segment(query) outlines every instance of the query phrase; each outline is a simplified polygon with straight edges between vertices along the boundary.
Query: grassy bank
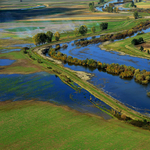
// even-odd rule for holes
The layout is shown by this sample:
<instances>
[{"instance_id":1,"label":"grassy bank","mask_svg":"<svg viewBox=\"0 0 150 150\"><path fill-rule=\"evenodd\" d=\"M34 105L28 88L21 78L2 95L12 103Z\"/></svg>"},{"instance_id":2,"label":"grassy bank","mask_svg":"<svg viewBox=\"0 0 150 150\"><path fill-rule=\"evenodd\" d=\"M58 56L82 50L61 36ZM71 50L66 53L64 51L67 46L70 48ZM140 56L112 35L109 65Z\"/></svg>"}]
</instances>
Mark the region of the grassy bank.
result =
<instances>
[{"instance_id":1,"label":"grassy bank","mask_svg":"<svg viewBox=\"0 0 150 150\"><path fill-rule=\"evenodd\" d=\"M42 63L37 64L47 69L47 67L50 67L50 71L54 72L54 74L55 74L61 78L61 75L65 75L71 79L72 81L76 83L80 86L88 91L93 95L99 99L103 101L110 106L119 112L134 119L138 119L142 120L146 117L130 109L123 105L118 101L114 99L110 96L106 94L102 91L97 88L93 85L88 82L85 81L78 77L74 72L69 69L66 68L61 65L59 65L47 59L45 59L36 53L32 51L38 49L39 49L40 45L39 47L38 47L31 49L30 50L30 56L32 56L33 61L38 62L39 58L42 62ZM44 47L45 46L41 46L42 47Z\"/></svg>"},{"instance_id":2,"label":"grassy bank","mask_svg":"<svg viewBox=\"0 0 150 150\"><path fill-rule=\"evenodd\" d=\"M20 102L8 102L0 103L0 129L1 127L0 134L1 135L0 142L0 149L2 150L13 149L11 150L26 149L82 149L91 149L89 150L98 149L149 149L150 143L150 132L141 129L124 123L115 119L108 120L104 120L100 117L88 114L84 114L71 110L67 107L56 106L47 102L27 101L22 101Z\"/></svg>"},{"instance_id":3,"label":"grassy bank","mask_svg":"<svg viewBox=\"0 0 150 150\"><path fill-rule=\"evenodd\" d=\"M150 55L146 53L139 50L140 49L135 46L131 44L132 39L138 39L139 37L143 37L144 41L147 43L149 43L150 39L150 33L145 33L147 34L138 35L134 37L130 38L120 41L114 42L110 44L104 46L105 49L118 51L119 52L123 52L125 53L133 56L146 58L150 59Z\"/></svg>"}]
</instances>

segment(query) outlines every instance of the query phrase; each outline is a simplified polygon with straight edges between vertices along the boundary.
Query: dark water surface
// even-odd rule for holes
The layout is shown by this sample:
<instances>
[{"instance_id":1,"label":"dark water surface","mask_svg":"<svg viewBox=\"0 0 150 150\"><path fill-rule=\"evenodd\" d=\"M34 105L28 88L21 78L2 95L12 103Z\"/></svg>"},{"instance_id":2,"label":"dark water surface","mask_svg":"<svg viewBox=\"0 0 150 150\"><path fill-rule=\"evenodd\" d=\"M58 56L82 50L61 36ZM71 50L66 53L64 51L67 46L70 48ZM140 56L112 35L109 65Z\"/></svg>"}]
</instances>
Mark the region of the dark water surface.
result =
<instances>
[{"instance_id":1,"label":"dark water surface","mask_svg":"<svg viewBox=\"0 0 150 150\"><path fill-rule=\"evenodd\" d=\"M16 61L17 60L4 59L0 59L0 66L6 66L10 65Z\"/></svg>"},{"instance_id":2,"label":"dark water surface","mask_svg":"<svg viewBox=\"0 0 150 150\"><path fill-rule=\"evenodd\" d=\"M64 66L77 71L84 71L89 73L93 73L96 75L88 82L90 82L94 85L103 90L107 93L127 106L133 109L142 113L146 113L146 112L150 113L150 98L146 95L147 91L150 91L150 83L146 86L140 84L135 82L134 79L130 80L126 80L122 79L118 76L115 76L111 74L109 74L105 72L99 71L98 69L94 69L81 66L70 65L67 63L68 64L64 64ZM61 48L60 51L65 54L69 56L75 57L82 60L87 58L96 60L101 62L104 63L104 62L109 64L113 63L117 63L121 65L123 65L132 66L141 70L146 69L144 70L150 71L150 60L136 57L134 57L127 55L120 55L120 53L113 51L109 51L101 50L98 46L102 43L95 44L91 44L83 47L81 46L71 45L77 41L72 41L68 43L65 44L68 44L68 48L66 49ZM146 33L150 31L150 28L142 31ZM135 33L132 37L137 35L137 33ZM89 39L93 37L91 37L86 38Z\"/></svg>"},{"instance_id":3,"label":"dark water surface","mask_svg":"<svg viewBox=\"0 0 150 150\"><path fill-rule=\"evenodd\" d=\"M0 85L0 93L1 91L0 97L0 101L4 101L9 100L13 101L24 100L29 100L33 99L41 101L47 101L60 105L65 105L84 113L92 113L101 116L106 119L110 119L111 117L96 107L90 102L89 103L90 97L91 97L94 102L95 103L100 107L104 109L107 108L107 109L111 109L111 107L110 107L103 102L99 100L93 96L87 91L83 89L82 89L77 85L79 87L79 91L76 91L67 85L62 82L59 78L54 75L44 72L39 72L41 73L37 73L26 75L15 74L9 75L3 74L5 75L0 75Z\"/></svg>"}]
</instances>

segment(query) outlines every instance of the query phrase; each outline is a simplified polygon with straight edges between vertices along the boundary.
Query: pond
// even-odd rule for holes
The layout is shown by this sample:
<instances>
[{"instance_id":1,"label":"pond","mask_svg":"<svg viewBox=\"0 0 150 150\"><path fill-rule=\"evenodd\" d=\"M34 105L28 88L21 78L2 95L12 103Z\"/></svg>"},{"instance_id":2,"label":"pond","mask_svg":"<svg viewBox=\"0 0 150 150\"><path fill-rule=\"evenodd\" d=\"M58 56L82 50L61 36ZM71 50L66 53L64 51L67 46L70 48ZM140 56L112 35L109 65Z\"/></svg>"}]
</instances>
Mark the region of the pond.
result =
<instances>
[{"instance_id":1,"label":"pond","mask_svg":"<svg viewBox=\"0 0 150 150\"><path fill-rule=\"evenodd\" d=\"M103 102L99 100L93 96L87 91L83 89L82 89L77 85L79 90L77 91L76 91L67 85L62 82L57 76L44 72L41 72L37 73L25 75L17 74L8 75L4 74L0 75L0 85L4 86L0 86L0 90L1 92L0 97L0 101L4 101L9 100L13 101L26 100L31 100L48 101L55 104L60 105L65 105L70 107L71 108L84 113L92 113L101 116L106 119L110 119L111 117L106 113L105 113L92 104L89 100L90 100L91 97L92 99L99 107L104 108L111 109L111 107L110 107Z\"/></svg>"},{"instance_id":2,"label":"pond","mask_svg":"<svg viewBox=\"0 0 150 150\"><path fill-rule=\"evenodd\" d=\"M17 60L4 59L0 59L0 66L6 66L10 65L16 61Z\"/></svg>"}]
</instances>

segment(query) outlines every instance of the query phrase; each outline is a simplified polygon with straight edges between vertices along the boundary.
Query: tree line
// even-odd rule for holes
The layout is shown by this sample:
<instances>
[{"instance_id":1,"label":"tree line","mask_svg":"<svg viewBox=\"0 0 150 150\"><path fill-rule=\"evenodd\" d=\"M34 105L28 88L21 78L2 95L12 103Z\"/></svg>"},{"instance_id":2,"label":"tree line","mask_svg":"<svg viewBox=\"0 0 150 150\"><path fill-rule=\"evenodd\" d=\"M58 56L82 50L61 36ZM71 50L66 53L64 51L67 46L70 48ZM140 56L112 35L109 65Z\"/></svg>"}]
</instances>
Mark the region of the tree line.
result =
<instances>
[{"instance_id":1,"label":"tree line","mask_svg":"<svg viewBox=\"0 0 150 150\"><path fill-rule=\"evenodd\" d=\"M139 69L135 69L134 67L130 66L116 64L114 63L110 64L102 63L102 62L91 59L86 58L88 59L83 60L76 58L71 57L73 56L67 56L67 55L62 53L58 51L57 53L57 49L58 50L61 48L60 45L56 45L56 47L54 48L50 48L49 50L49 54L52 58L63 61L64 62L73 63L71 64L86 66L91 67L97 69L95 68L101 69L111 74L115 74L120 76L120 78L133 78L134 76L135 81L140 83L143 84L148 84L150 81L150 72L149 72L145 70L140 71Z\"/></svg>"},{"instance_id":2,"label":"tree line","mask_svg":"<svg viewBox=\"0 0 150 150\"><path fill-rule=\"evenodd\" d=\"M39 45L52 42L53 34L51 31L47 31L46 33L38 33L35 35L34 35L32 39L33 39L34 43L36 46ZM58 32L57 31L54 35L56 41L59 41L60 37L60 33Z\"/></svg>"}]
</instances>

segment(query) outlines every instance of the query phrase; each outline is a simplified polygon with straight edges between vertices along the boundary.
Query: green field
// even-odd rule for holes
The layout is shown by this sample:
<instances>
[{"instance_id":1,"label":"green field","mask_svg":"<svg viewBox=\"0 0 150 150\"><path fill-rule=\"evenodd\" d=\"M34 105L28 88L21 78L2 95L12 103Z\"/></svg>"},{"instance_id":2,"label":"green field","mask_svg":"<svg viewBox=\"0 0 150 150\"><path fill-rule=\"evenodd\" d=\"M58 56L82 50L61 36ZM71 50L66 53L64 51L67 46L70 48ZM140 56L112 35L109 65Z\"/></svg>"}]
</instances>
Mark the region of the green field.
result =
<instances>
[{"instance_id":1,"label":"green field","mask_svg":"<svg viewBox=\"0 0 150 150\"><path fill-rule=\"evenodd\" d=\"M0 105L0 136L1 134L0 143L0 149L5 150L12 149L10 150L27 149L49 149L53 150L58 149L72 149L70 150L83 149L97 150L102 149L125 149L127 150L134 149L138 150L149 149L150 143L150 132L141 129L124 123L115 119L107 120L107 121L97 116L92 115L88 115L77 112L66 107L62 107L53 105L47 102L22 101L22 102L9 102Z\"/></svg>"},{"instance_id":2,"label":"green field","mask_svg":"<svg viewBox=\"0 0 150 150\"><path fill-rule=\"evenodd\" d=\"M6 31L13 32L19 32L30 31L38 29L44 29L46 27L17 27L15 28L5 29Z\"/></svg>"},{"instance_id":3,"label":"green field","mask_svg":"<svg viewBox=\"0 0 150 150\"><path fill-rule=\"evenodd\" d=\"M146 34L139 35L134 37L119 41L115 42L112 43L104 46L104 48L108 49L109 50L113 50L121 52L123 52L130 55L139 57L150 58L150 55L144 52L141 52L138 48L131 44L132 39L138 39L139 37L143 37L144 41L148 43L149 43L150 39L150 33L146 33Z\"/></svg>"}]
</instances>

